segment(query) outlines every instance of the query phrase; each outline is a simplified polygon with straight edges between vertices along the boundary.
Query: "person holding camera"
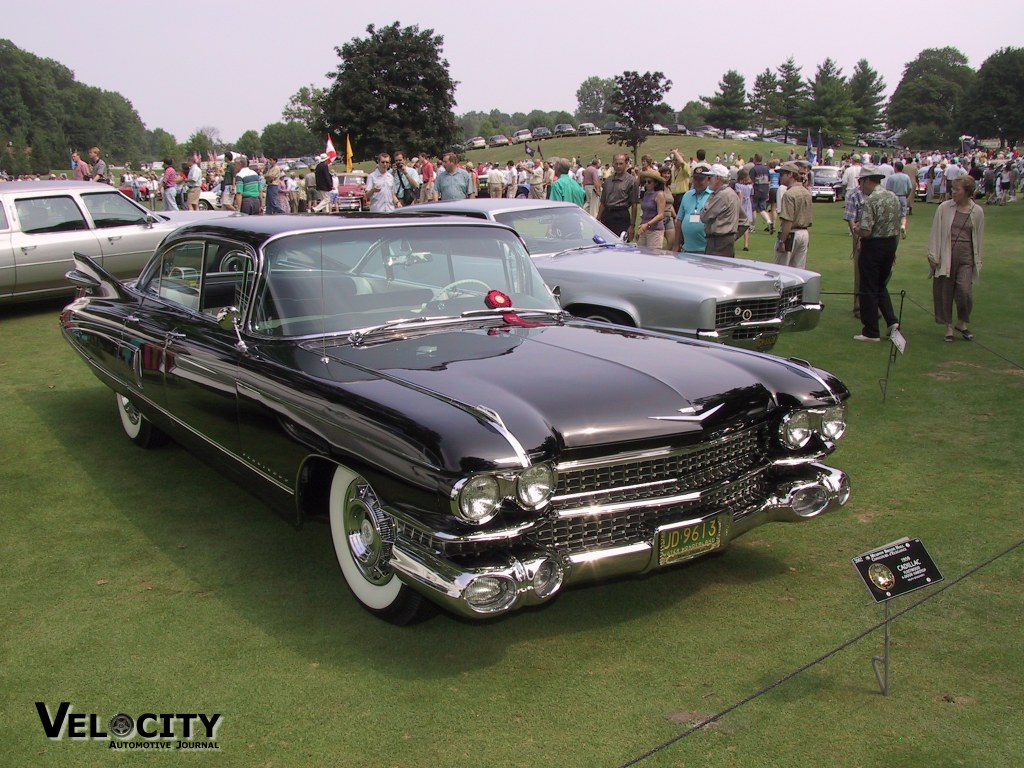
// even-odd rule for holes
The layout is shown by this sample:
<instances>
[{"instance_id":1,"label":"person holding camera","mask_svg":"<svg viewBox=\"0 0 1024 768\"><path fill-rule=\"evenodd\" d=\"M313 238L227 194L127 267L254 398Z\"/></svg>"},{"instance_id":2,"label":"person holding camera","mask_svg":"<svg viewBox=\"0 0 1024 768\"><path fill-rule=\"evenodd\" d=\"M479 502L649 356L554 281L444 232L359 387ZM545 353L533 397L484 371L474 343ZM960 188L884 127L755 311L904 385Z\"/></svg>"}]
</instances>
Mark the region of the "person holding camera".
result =
<instances>
[{"instance_id":1,"label":"person holding camera","mask_svg":"<svg viewBox=\"0 0 1024 768\"><path fill-rule=\"evenodd\" d=\"M413 204L418 199L418 193L421 183L419 175L413 166L408 166L403 152L395 152L392 168L395 184L395 195L403 207Z\"/></svg>"}]
</instances>

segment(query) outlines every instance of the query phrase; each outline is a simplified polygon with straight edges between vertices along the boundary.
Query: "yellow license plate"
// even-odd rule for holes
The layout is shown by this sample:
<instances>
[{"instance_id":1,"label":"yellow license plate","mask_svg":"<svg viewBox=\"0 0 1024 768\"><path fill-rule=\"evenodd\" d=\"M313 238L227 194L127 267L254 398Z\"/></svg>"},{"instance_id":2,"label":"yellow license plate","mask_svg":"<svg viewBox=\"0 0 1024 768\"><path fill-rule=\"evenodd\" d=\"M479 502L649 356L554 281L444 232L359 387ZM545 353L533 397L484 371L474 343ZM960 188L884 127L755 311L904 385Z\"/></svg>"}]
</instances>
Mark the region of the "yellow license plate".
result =
<instances>
[{"instance_id":1,"label":"yellow license plate","mask_svg":"<svg viewBox=\"0 0 1024 768\"><path fill-rule=\"evenodd\" d=\"M698 556L718 549L722 546L723 516L719 515L697 523L668 530L664 530L659 533L659 565L664 565Z\"/></svg>"}]
</instances>

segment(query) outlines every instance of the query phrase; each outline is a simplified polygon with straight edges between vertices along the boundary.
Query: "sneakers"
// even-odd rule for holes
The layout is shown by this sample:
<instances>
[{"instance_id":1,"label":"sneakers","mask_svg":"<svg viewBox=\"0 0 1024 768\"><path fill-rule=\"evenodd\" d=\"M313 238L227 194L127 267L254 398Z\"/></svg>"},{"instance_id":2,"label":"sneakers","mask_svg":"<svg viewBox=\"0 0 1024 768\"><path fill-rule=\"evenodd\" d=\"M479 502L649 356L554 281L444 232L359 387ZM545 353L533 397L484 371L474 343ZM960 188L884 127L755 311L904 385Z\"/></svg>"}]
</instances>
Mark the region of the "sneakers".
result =
<instances>
[{"instance_id":1,"label":"sneakers","mask_svg":"<svg viewBox=\"0 0 1024 768\"><path fill-rule=\"evenodd\" d=\"M853 336L853 340L863 342L879 342L882 340L877 337L870 337L860 334Z\"/></svg>"}]
</instances>

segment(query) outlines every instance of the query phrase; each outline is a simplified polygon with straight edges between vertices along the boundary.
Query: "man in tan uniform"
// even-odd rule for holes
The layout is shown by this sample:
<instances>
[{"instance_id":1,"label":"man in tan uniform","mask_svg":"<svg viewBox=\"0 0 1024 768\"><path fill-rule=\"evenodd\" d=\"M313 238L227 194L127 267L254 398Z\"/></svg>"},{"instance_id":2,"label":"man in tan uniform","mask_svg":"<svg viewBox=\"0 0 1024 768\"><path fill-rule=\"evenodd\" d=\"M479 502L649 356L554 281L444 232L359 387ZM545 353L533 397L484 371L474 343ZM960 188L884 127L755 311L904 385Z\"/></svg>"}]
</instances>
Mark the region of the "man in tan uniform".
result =
<instances>
[{"instance_id":1,"label":"man in tan uniform","mask_svg":"<svg viewBox=\"0 0 1024 768\"><path fill-rule=\"evenodd\" d=\"M781 223L779 237L776 243L775 263L806 269L806 263L809 240L809 228L812 224L812 197L810 192L802 182L802 171L796 163L789 161L780 165L780 185L786 186L786 191L782 198L779 216Z\"/></svg>"}]
</instances>

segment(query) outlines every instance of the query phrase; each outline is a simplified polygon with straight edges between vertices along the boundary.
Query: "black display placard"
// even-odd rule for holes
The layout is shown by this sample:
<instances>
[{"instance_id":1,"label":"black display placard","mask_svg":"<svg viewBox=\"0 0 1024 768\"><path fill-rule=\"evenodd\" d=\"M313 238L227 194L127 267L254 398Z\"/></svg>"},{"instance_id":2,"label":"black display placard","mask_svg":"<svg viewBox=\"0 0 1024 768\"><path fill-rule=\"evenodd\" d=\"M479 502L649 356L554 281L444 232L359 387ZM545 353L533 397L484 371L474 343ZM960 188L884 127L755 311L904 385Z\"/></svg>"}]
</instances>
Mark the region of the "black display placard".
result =
<instances>
[{"instance_id":1,"label":"black display placard","mask_svg":"<svg viewBox=\"0 0 1024 768\"><path fill-rule=\"evenodd\" d=\"M907 538L883 546L851 559L876 602L882 602L941 581L943 577L927 552L921 540Z\"/></svg>"}]
</instances>

